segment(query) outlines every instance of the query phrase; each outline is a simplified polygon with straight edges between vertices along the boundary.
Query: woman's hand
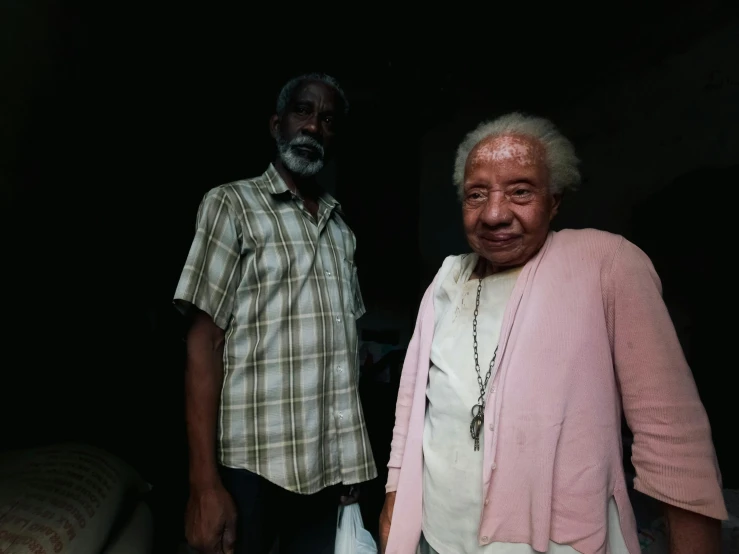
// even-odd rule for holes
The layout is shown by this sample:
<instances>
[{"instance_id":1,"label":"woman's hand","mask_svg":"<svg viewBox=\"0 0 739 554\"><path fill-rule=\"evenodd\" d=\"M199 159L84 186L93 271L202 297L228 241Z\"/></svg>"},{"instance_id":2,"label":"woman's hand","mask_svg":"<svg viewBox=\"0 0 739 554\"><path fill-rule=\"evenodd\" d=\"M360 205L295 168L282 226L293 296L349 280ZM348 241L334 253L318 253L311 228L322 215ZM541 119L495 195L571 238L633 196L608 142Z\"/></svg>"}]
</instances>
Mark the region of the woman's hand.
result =
<instances>
[{"instance_id":1,"label":"woman's hand","mask_svg":"<svg viewBox=\"0 0 739 554\"><path fill-rule=\"evenodd\" d=\"M380 516L379 527L380 550L381 554L384 554L386 549L389 536L393 513L395 500L396 496L396 492L390 492L386 494L386 499Z\"/></svg>"}]
</instances>

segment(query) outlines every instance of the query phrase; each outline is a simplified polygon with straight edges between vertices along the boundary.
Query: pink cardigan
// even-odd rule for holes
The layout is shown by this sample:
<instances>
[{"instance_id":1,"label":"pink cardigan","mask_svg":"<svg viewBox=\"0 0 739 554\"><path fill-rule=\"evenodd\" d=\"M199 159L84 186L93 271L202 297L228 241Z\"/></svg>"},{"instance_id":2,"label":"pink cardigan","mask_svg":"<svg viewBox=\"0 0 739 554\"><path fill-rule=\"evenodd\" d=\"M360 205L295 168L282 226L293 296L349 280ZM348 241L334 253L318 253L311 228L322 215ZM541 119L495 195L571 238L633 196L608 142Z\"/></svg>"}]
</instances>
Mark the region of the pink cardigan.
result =
<instances>
[{"instance_id":1,"label":"pink cardigan","mask_svg":"<svg viewBox=\"0 0 739 554\"><path fill-rule=\"evenodd\" d=\"M634 435L632 459L637 472L634 488L661 501L718 519L727 519L709 423L661 295L661 284L647 255L622 237L593 230L551 232L540 252L523 267L505 311L499 342L497 375L489 390L485 416L483 490L485 502L478 537L481 545L493 542L527 543L538 551L546 551L550 541L570 545L584 554L606 553L607 503L613 496L619 510L622 531L631 554L639 554L635 520L628 497L622 461L621 408ZM422 444L430 354L434 330L434 281L424 296L404 364L397 403L387 491L397 491L387 554L415 554L422 524Z\"/></svg>"}]
</instances>

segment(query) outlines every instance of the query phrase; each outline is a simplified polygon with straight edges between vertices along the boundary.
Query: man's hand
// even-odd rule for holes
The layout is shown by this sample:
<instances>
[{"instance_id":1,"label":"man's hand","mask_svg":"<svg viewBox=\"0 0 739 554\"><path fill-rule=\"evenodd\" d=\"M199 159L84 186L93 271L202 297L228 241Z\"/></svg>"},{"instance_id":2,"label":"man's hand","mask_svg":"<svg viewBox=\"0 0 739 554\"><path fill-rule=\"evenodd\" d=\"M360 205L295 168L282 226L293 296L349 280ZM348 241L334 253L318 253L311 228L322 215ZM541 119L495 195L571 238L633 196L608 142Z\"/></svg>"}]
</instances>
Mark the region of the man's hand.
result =
<instances>
[{"instance_id":1,"label":"man's hand","mask_svg":"<svg viewBox=\"0 0 739 554\"><path fill-rule=\"evenodd\" d=\"M202 489L192 488L187 506L185 527L187 543L201 554L233 554L236 535L236 510L232 498L221 484Z\"/></svg>"},{"instance_id":2,"label":"man's hand","mask_svg":"<svg viewBox=\"0 0 739 554\"><path fill-rule=\"evenodd\" d=\"M360 488L357 484L348 488L347 494L340 497L340 506L347 506L358 502L360 495Z\"/></svg>"},{"instance_id":3,"label":"man's hand","mask_svg":"<svg viewBox=\"0 0 739 554\"><path fill-rule=\"evenodd\" d=\"M386 549L389 536L393 513L395 500L396 496L396 492L390 492L386 494L386 498L380 517L379 528L380 550L381 554L384 554Z\"/></svg>"}]
</instances>

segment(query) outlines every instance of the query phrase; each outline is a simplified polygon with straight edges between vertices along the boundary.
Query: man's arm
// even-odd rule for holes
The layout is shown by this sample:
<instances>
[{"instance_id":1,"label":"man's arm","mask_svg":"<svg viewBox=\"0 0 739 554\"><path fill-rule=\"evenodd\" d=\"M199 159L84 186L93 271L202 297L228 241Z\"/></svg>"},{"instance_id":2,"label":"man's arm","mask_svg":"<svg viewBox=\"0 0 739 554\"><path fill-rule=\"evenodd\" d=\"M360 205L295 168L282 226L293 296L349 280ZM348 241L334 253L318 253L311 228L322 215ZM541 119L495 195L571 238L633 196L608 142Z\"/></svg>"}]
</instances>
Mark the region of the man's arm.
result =
<instances>
[{"instance_id":1,"label":"man's arm","mask_svg":"<svg viewBox=\"0 0 739 554\"><path fill-rule=\"evenodd\" d=\"M189 469L190 495L186 512L186 536L189 544L198 551L207 554L233 554L236 534L236 511L233 501L221 483L216 462L216 440L217 420L223 376L222 358L224 343L224 333L206 313L198 310L187 335L186 398L186 418L189 449Z\"/></svg>"},{"instance_id":2,"label":"man's arm","mask_svg":"<svg viewBox=\"0 0 739 554\"><path fill-rule=\"evenodd\" d=\"M237 514L234 503L219 477L216 454L217 421L223 378L224 329L228 328L236 303L237 290L241 275L240 260L241 243L238 219L232 213L228 188L218 187L205 194L198 211L196 231L174 298L175 304L185 315L195 311L187 336L187 357L185 377L186 426L189 450L189 470L190 494L186 511L185 531L188 543L199 552L210 554L232 554L234 545Z\"/></svg>"},{"instance_id":3,"label":"man's arm","mask_svg":"<svg viewBox=\"0 0 739 554\"><path fill-rule=\"evenodd\" d=\"M721 554L721 524L719 520L679 508L668 504L664 504L668 527L669 545L669 554Z\"/></svg>"},{"instance_id":4,"label":"man's arm","mask_svg":"<svg viewBox=\"0 0 739 554\"><path fill-rule=\"evenodd\" d=\"M189 477L191 486L197 488L205 488L219 482L216 459L216 443L217 417L223 380L223 363L224 331L218 327L206 313L198 310L187 335L187 358L185 391L186 395L186 412L187 434L189 446Z\"/></svg>"}]
</instances>

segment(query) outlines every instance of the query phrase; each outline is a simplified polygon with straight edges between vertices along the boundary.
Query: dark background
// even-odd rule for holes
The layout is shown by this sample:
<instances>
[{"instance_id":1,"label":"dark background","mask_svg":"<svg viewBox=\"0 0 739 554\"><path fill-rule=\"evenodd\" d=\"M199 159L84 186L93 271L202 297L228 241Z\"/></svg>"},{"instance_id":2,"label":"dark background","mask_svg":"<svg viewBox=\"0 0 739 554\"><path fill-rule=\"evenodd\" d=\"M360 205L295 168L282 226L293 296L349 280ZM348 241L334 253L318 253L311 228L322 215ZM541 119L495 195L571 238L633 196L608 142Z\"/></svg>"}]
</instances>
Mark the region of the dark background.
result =
<instances>
[{"instance_id":1,"label":"dark background","mask_svg":"<svg viewBox=\"0 0 739 554\"><path fill-rule=\"evenodd\" d=\"M102 445L125 458L153 483L160 544L166 547L180 540L186 469L183 417L183 329L170 301L194 231L195 212L202 195L215 185L263 173L274 151L266 126L281 84L294 74L314 70L331 73L343 83L352 103L351 125L331 183L358 236L358 267L368 313L361 326L366 330L390 330L408 339L421 295L444 256L465 249L450 179L454 150L464 134L482 120L515 108L551 117L574 141L583 158L584 190L566 198L557 226L594 227L624 234L652 255L711 420L726 487L737 487L737 456L730 450L735 420L733 274L729 270L733 242L734 190L739 180L739 68L736 11L731 2L625 2L572 8L569 14L554 8L494 6L490 13L454 5L436 14L445 24L423 20L405 21L396 13L335 12L324 6L281 7L279 14L257 9L160 3L7 2L1 8L0 141L4 312L5 317L0 398L2 448L79 438ZM392 413L392 401L378 399L367 409L376 415Z\"/></svg>"}]
</instances>

